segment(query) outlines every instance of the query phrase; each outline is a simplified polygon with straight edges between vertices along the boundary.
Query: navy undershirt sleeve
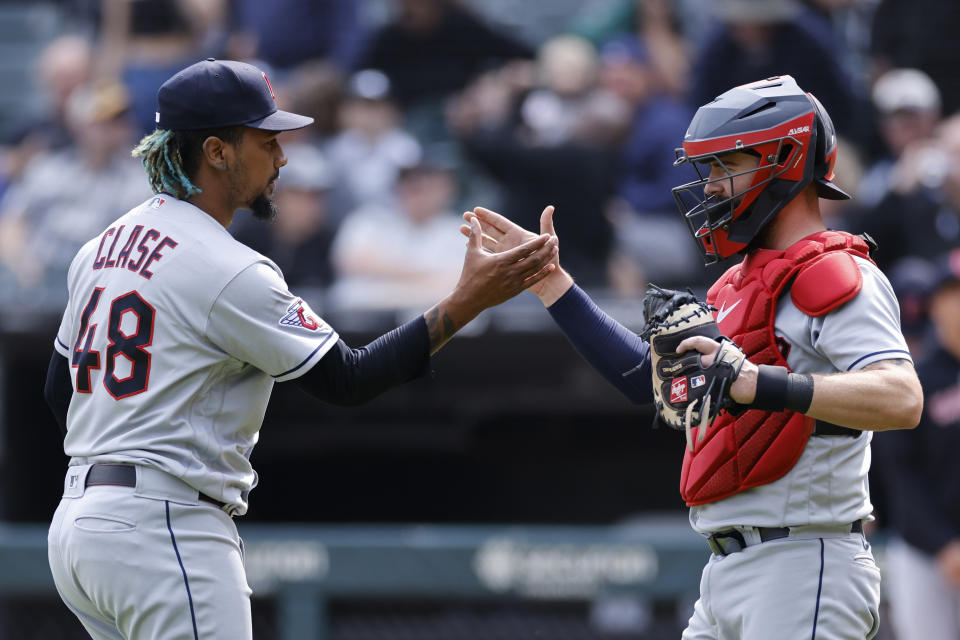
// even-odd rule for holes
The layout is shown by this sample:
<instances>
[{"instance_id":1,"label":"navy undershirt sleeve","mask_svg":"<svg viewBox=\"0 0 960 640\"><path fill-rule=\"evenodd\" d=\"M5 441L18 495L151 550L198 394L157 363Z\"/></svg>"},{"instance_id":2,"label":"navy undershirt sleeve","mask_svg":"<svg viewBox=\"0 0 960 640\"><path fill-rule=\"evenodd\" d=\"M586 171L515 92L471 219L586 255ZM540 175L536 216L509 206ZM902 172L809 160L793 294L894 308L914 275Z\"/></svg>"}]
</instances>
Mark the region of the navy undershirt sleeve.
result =
<instances>
[{"instance_id":1,"label":"navy undershirt sleeve","mask_svg":"<svg viewBox=\"0 0 960 640\"><path fill-rule=\"evenodd\" d=\"M64 435L66 434L66 418L73 391L69 368L69 363L66 357L54 350L49 363L44 388L44 397Z\"/></svg>"},{"instance_id":2,"label":"navy undershirt sleeve","mask_svg":"<svg viewBox=\"0 0 960 640\"><path fill-rule=\"evenodd\" d=\"M635 404L653 403L649 351L649 344L635 333L622 325L599 308L579 286L575 285L558 300L548 308L550 314L580 355L599 373Z\"/></svg>"},{"instance_id":3,"label":"navy undershirt sleeve","mask_svg":"<svg viewBox=\"0 0 960 640\"><path fill-rule=\"evenodd\" d=\"M324 401L339 405L358 405L370 400L388 389L422 376L428 372L430 343L425 320L420 316L415 319L383 335L364 347L352 349L341 340L306 373L294 380L304 391Z\"/></svg>"}]
</instances>

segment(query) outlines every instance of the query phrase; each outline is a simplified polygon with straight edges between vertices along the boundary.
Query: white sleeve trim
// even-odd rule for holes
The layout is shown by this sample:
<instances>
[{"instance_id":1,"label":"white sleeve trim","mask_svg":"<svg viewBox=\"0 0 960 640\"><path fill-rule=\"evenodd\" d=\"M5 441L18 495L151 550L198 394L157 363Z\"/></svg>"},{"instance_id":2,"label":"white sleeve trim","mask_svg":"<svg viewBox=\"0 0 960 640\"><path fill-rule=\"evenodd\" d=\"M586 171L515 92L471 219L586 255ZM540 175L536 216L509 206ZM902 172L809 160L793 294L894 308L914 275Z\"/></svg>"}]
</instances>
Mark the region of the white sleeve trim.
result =
<instances>
[{"instance_id":1,"label":"white sleeve trim","mask_svg":"<svg viewBox=\"0 0 960 640\"><path fill-rule=\"evenodd\" d=\"M333 331L313 350L308 357L294 367L282 373L272 376L275 380L279 382L297 378L308 371L335 345L339 338L337 332Z\"/></svg>"}]
</instances>

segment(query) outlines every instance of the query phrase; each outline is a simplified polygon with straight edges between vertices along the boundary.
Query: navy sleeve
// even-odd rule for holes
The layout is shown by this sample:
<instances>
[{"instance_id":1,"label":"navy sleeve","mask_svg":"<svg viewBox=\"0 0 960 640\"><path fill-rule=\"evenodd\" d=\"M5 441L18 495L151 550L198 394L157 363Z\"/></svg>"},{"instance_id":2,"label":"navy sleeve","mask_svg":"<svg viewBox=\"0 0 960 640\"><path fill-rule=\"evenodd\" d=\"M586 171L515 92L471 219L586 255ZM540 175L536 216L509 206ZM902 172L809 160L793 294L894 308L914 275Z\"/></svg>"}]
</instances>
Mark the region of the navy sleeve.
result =
<instances>
[{"instance_id":1,"label":"navy sleeve","mask_svg":"<svg viewBox=\"0 0 960 640\"><path fill-rule=\"evenodd\" d=\"M44 397L64 435L66 434L66 424L67 414L73 391L69 370L68 359L54 349L49 365L44 387Z\"/></svg>"},{"instance_id":2,"label":"navy sleeve","mask_svg":"<svg viewBox=\"0 0 960 640\"><path fill-rule=\"evenodd\" d=\"M649 350L648 343L601 310L579 286L575 285L547 310L580 355L602 376L635 404L653 403Z\"/></svg>"},{"instance_id":3,"label":"navy sleeve","mask_svg":"<svg viewBox=\"0 0 960 640\"><path fill-rule=\"evenodd\" d=\"M429 335L424 318L420 316L378 338L364 347L353 349L340 340L306 373L294 380L305 391L316 398L338 405L357 405L368 401L390 388L422 376L429 370Z\"/></svg>"}]
</instances>

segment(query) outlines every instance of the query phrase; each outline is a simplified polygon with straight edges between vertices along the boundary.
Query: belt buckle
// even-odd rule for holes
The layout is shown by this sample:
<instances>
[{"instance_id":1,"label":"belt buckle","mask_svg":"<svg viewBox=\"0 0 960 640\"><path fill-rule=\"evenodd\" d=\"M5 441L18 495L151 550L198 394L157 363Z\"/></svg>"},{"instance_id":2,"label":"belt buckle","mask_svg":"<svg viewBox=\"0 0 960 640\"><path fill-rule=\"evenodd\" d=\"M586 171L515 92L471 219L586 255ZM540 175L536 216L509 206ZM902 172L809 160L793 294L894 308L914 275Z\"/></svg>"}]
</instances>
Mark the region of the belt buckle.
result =
<instances>
[{"instance_id":1,"label":"belt buckle","mask_svg":"<svg viewBox=\"0 0 960 640\"><path fill-rule=\"evenodd\" d=\"M715 555L726 556L744 549L747 545L742 533L736 530L724 532L711 534L707 539L708 546ZM727 544L732 541L736 546L736 548L728 548Z\"/></svg>"}]
</instances>

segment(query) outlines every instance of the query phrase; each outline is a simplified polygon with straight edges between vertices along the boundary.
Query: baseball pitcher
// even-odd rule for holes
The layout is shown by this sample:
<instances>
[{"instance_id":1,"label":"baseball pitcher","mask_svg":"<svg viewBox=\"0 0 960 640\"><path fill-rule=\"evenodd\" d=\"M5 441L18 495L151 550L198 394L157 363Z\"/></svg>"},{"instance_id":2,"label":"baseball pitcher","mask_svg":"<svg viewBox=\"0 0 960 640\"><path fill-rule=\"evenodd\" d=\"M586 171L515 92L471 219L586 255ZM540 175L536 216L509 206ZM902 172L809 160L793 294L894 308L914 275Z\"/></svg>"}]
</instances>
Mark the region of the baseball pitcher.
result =
<instances>
[{"instance_id":1,"label":"baseball pitcher","mask_svg":"<svg viewBox=\"0 0 960 640\"><path fill-rule=\"evenodd\" d=\"M277 134L309 125L313 119L279 110L267 75L249 64L208 59L176 73L158 91L157 129L136 147L156 196L123 215L79 250L68 273L69 300L55 342L44 394L65 431L64 450L70 458L62 498L49 530L49 563L60 596L95 640L163 638L240 640L252 638L250 595L242 560L242 544L233 518L243 515L258 477L250 461L273 384L293 380L313 396L338 404L356 404L426 372L430 355L483 309L512 297L555 270L556 240L544 234L496 256L482 250L480 225L474 217L461 277L453 292L424 314L360 349L349 348L305 300L290 292L275 263L234 240L226 230L238 209L266 219L275 214L271 198L286 161Z\"/></svg>"}]
</instances>

